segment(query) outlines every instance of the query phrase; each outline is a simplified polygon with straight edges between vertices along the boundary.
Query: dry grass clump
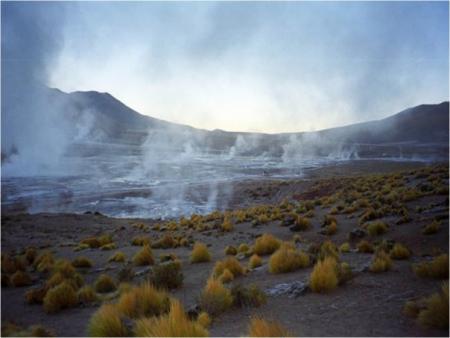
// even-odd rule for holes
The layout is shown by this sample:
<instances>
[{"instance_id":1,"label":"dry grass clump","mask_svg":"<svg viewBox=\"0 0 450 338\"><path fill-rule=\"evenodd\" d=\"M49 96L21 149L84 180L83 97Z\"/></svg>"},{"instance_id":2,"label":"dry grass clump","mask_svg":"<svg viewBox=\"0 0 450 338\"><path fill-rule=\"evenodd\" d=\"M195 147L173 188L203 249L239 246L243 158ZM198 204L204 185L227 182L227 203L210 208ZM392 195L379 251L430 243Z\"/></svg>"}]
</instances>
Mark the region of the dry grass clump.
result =
<instances>
[{"instance_id":1,"label":"dry grass clump","mask_svg":"<svg viewBox=\"0 0 450 338\"><path fill-rule=\"evenodd\" d=\"M403 309L403 313L407 316L411 317L416 318L420 312L421 309L419 305L416 301L407 301L404 306Z\"/></svg>"},{"instance_id":2,"label":"dry grass clump","mask_svg":"<svg viewBox=\"0 0 450 338\"><path fill-rule=\"evenodd\" d=\"M82 256L76 258L72 261L72 265L77 268L89 268L93 265L91 260L86 257Z\"/></svg>"},{"instance_id":3,"label":"dry grass clump","mask_svg":"<svg viewBox=\"0 0 450 338\"><path fill-rule=\"evenodd\" d=\"M250 250L249 246L245 243L241 243L238 248L238 252L241 253L245 253L249 251Z\"/></svg>"},{"instance_id":4,"label":"dry grass clump","mask_svg":"<svg viewBox=\"0 0 450 338\"><path fill-rule=\"evenodd\" d=\"M209 327L212 321L210 317L207 312L203 311L202 312L201 311L197 317L197 323L199 324L206 329Z\"/></svg>"},{"instance_id":5,"label":"dry grass clump","mask_svg":"<svg viewBox=\"0 0 450 338\"><path fill-rule=\"evenodd\" d=\"M38 252L36 248L34 247L28 247L25 249L25 253L24 255L29 264L33 264L35 260L37 257Z\"/></svg>"},{"instance_id":6,"label":"dry grass clump","mask_svg":"<svg viewBox=\"0 0 450 338\"><path fill-rule=\"evenodd\" d=\"M11 285L15 287L21 287L30 285L32 282L31 278L28 273L18 270L13 274L11 275L10 280Z\"/></svg>"},{"instance_id":7,"label":"dry grass clump","mask_svg":"<svg viewBox=\"0 0 450 338\"><path fill-rule=\"evenodd\" d=\"M137 266L141 266L150 265L154 264L154 260L152 251L149 245L144 245L142 249L135 254L133 258L133 263Z\"/></svg>"},{"instance_id":8,"label":"dry grass clump","mask_svg":"<svg viewBox=\"0 0 450 338\"><path fill-rule=\"evenodd\" d=\"M233 274L230 270L226 268L222 273L219 278L221 282L225 284L230 282L234 279L234 275Z\"/></svg>"},{"instance_id":9,"label":"dry grass clump","mask_svg":"<svg viewBox=\"0 0 450 338\"><path fill-rule=\"evenodd\" d=\"M391 250L390 253L391 258L399 260L407 259L409 258L411 254L408 248L407 248L403 245L397 242Z\"/></svg>"},{"instance_id":10,"label":"dry grass clump","mask_svg":"<svg viewBox=\"0 0 450 338\"><path fill-rule=\"evenodd\" d=\"M311 226L311 223L309 219L305 217L303 217L299 215L299 216L296 217L295 222L295 230L300 231L304 231L308 230Z\"/></svg>"},{"instance_id":11,"label":"dry grass clump","mask_svg":"<svg viewBox=\"0 0 450 338\"><path fill-rule=\"evenodd\" d=\"M100 241L95 237L91 237L84 239L79 243L82 245L86 245L90 248L98 248L102 245Z\"/></svg>"},{"instance_id":12,"label":"dry grass clump","mask_svg":"<svg viewBox=\"0 0 450 338\"><path fill-rule=\"evenodd\" d=\"M178 260L174 261L167 261L158 265L154 267L150 277L150 280L153 285L158 288L175 289L181 287L183 283L183 275L181 271L181 262Z\"/></svg>"},{"instance_id":13,"label":"dry grass clump","mask_svg":"<svg viewBox=\"0 0 450 338\"><path fill-rule=\"evenodd\" d=\"M337 224L336 222L332 222L332 223L326 226L324 230L324 234L329 235L329 236L334 235L337 231Z\"/></svg>"},{"instance_id":14,"label":"dry grass clump","mask_svg":"<svg viewBox=\"0 0 450 338\"><path fill-rule=\"evenodd\" d=\"M266 255L271 254L277 250L280 246L281 245L281 241L274 236L266 233L261 236L257 238L253 247L253 252L259 255Z\"/></svg>"},{"instance_id":15,"label":"dry grass clump","mask_svg":"<svg viewBox=\"0 0 450 338\"><path fill-rule=\"evenodd\" d=\"M323 293L329 292L337 287L339 281L338 278L338 267L336 259L332 257L326 257L326 258L317 262L311 274L310 279L310 287L314 292Z\"/></svg>"},{"instance_id":16,"label":"dry grass clump","mask_svg":"<svg viewBox=\"0 0 450 338\"><path fill-rule=\"evenodd\" d=\"M294 271L300 268L303 268L309 266L310 262L309 256L305 253L301 251L296 250L283 245L282 247L272 254L269 260L269 273L284 273Z\"/></svg>"},{"instance_id":17,"label":"dry grass clump","mask_svg":"<svg viewBox=\"0 0 450 338\"><path fill-rule=\"evenodd\" d=\"M253 254L250 258L249 262L249 266L252 270L253 269L262 265L262 261L261 257L256 254Z\"/></svg>"},{"instance_id":18,"label":"dry grass clump","mask_svg":"<svg viewBox=\"0 0 450 338\"><path fill-rule=\"evenodd\" d=\"M16 264L16 259L8 254L3 254L2 252L1 259L1 271L3 274L6 273L13 273L17 271L18 270L18 266Z\"/></svg>"},{"instance_id":19,"label":"dry grass clump","mask_svg":"<svg viewBox=\"0 0 450 338\"><path fill-rule=\"evenodd\" d=\"M211 256L209 252L208 248L205 244L200 242L196 242L191 253L191 260L190 258L191 263L195 263L208 262L211 260Z\"/></svg>"},{"instance_id":20,"label":"dry grass clump","mask_svg":"<svg viewBox=\"0 0 450 338\"><path fill-rule=\"evenodd\" d=\"M434 234L438 232L441 226L441 222L434 220L433 222L425 226L423 230L422 231L423 234L428 235Z\"/></svg>"},{"instance_id":21,"label":"dry grass clump","mask_svg":"<svg viewBox=\"0 0 450 338\"><path fill-rule=\"evenodd\" d=\"M204 326L195 321L190 320L186 315L184 310L180 302L176 300L172 300L170 307L170 310L168 314L158 317L141 319L136 322L134 332L136 336L141 337L208 337L208 332Z\"/></svg>"},{"instance_id":22,"label":"dry grass clump","mask_svg":"<svg viewBox=\"0 0 450 338\"><path fill-rule=\"evenodd\" d=\"M244 268L236 258L232 256L228 256L222 260L216 262L216 263L213 270L213 276L217 278L221 276L225 270L226 269L227 269L232 273L234 277L237 277L244 274L245 273L245 269Z\"/></svg>"},{"instance_id":23,"label":"dry grass clump","mask_svg":"<svg viewBox=\"0 0 450 338\"><path fill-rule=\"evenodd\" d=\"M52 275L50 277L46 282L45 286L48 288L54 287L64 282L68 283L76 290L84 284L82 276L78 273L76 271L71 262L67 260L61 259L54 263L52 271Z\"/></svg>"},{"instance_id":24,"label":"dry grass clump","mask_svg":"<svg viewBox=\"0 0 450 338\"><path fill-rule=\"evenodd\" d=\"M325 259L327 257L331 257L339 261L339 251L337 247L332 241L328 240L324 242L321 244L318 255L318 259L321 260Z\"/></svg>"},{"instance_id":25,"label":"dry grass clump","mask_svg":"<svg viewBox=\"0 0 450 338\"><path fill-rule=\"evenodd\" d=\"M388 271L392 267L392 263L391 259L387 253L385 251L381 250L376 253L374 257L370 266L369 270L376 273Z\"/></svg>"},{"instance_id":26,"label":"dry grass clump","mask_svg":"<svg viewBox=\"0 0 450 338\"><path fill-rule=\"evenodd\" d=\"M126 256L123 252L119 251L115 253L107 260L110 262L117 262L121 263L126 261Z\"/></svg>"},{"instance_id":27,"label":"dry grass clump","mask_svg":"<svg viewBox=\"0 0 450 338\"><path fill-rule=\"evenodd\" d=\"M348 253L350 250L350 244L347 242L344 243L340 245L342 246L339 247L339 251L342 253Z\"/></svg>"},{"instance_id":28,"label":"dry grass clump","mask_svg":"<svg viewBox=\"0 0 450 338\"><path fill-rule=\"evenodd\" d=\"M430 262L424 262L413 265L413 270L417 276L424 278L432 278L441 279L449 277L449 258L447 254L443 254L436 257Z\"/></svg>"},{"instance_id":29,"label":"dry grass clump","mask_svg":"<svg viewBox=\"0 0 450 338\"><path fill-rule=\"evenodd\" d=\"M221 229L226 232L230 232L234 229L234 225L233 224L229 218L225 218L223 223L221 225Z\"/></svg>"},{"instance_id":30,"label":"dry grass clump","mask_svg":"<svg viewBox=\"0 0 450 338\"><path fill-rule=\"evenodd\" d=\"M163 237L156 242L152 244L152 247L158 249L156 248L166 249L175 247L177 244L177 243L171 234L167 233L163 236Z\"/></svg>"},{"instance_id":31,"label":"dry grass clump","mask_svg":"<svg viewBox=\"0 0 450 338\"><path fill-rule=\"evenodd\" d=\"M207 283L200 296L200 300L199 301L201 309L205 311L209 314L213 316L217 315L227 310L233 304L233 299L231 295L231 291L225 287L221 281L213 278L209 278Z\"/></svg>"},{"instance_id":32,"label":"dry grass clump","mask_svg":"<svg viewBox=\"0 0 450 338\"><path fill-rule=\"evenodd\" d=\"M375 222L373 222L368 224L366 227L369 234L369 235L374 236L380 235L383 234L388 231L388 226L386 223L379 221Z\"/></svg>"},{"instance_id":33,"label":"dry grass clump","mask_svg":"<svg viewBox=\"0 0 450 338\"><path fill-rule=\"evenodd\" d=\"M2 336L7 337L53 337L56 335L52 331L48 329L41 325L34 325L30 327L26 328L21 327L11 322L7 321L8 322L2 322L1 330Z\"/></svg>"},{"instance_id":34,"label":"dry grass clump","mask_svg":"<svg viewBox=\"0 0 450 338\"><path fill-rule=\"evenodd\" d=\"M54 259L52 254L50 251L46 251L40 254L33 264L38 272L49 272L53 267L54 263Z\"/></svg>"},{"instance_id":35,"label":"dry grass clump","mask_svg":"<svg viewBox=\"0 0 450 338\"><path fill-rule=\"evenodd\" d=\"M442 285L439 293L435 293L430 296L424 300L425 305L424 309L419 312L418 316L418 321L422 326L431 328L444 329L449 329L449 286L448 282Z\"/></svg>"},{"instance_id":36,"label":"dry grass clump","mask_svg":"<svg viewBox=\"0 0 450 338\"><path fill-rule=\"evenodd\" d=\"M131 335L131 333L127 327L122 319L122 315L118 309L114 305L110 304L104 304L97 310L91 318L89 322L88 329L89 336L94 337L127 337Z\"/></svg>"},{"instance_id":37,"label":"dry grass clump","mask_svg":"<svg viewBox=\"0 0 450 338\"><path fill-rule=\"evenodd\" d=\"M234 246L227 246L225 249L225 255L233 255L233 256L237 254L238 251L237 250Z\"/></svg>"},{"instance_id":38,"label":"dry grass clump","mask_svg":"<svg viewBox=\"0 0 450 338\"><path fill-rule=\"evenodd\" d=\"M134 246L138 246L151 245L151 241L149 237L145 236L137 236L132 239L131 244Z\"/></svg>"},{"instance_id":39,"label":"dry grass clump","mask_svg":"<svg viewBox=\"0 0 450 338\"><path fill-rule=\"evenodd\" d=\"M79 302L83 303L84 304L89 304L97 301L98 299L97 295L95 291L91 286L87 285L78 290L77 295Z\"/></svg>"},{"instance_id":40,"label":"dry grass clump","mask_svg":"<svg viewBox=\"0 0 450 338\"><path fill-rule=\"evenodd\" d=\"M358 252L363 253L373 253L374 251L373 245L369 242L365 240L361 240L357 245Z\"/></svg>"},{"instance_id":41,"label":"dry grass clump","mask_svg":"<svg viewBox=\"0 0 450 338\"><path fill-rule=\"evenodd\" d=\"M114 243L110 243L103 245L99 248L104 251L109 250L113 250L117 248L116 244Z\"/></svg>"},{"instance_id":42,"label":"dry grass clump","mask_svg":"<svg viewBox=\"0 0 450 338\"><path fill-rule=\"evenodd\" d=\"M42 304L45 296L48 290L48 288L44 286L41 287L29 289L25 294L25 298L28 304Z\"/></svg>"},{"instance_id":43,"label":"dry grass clump","mask_svg":"<svg viewBox=\"0 0 450 338\"><path fill-rule=\"evenodd\" d=\"M249 327L248 337L288 337L292 335L278 323L273 321L267 321L261 318L253 317L250 322Z\"/></svg>"},{"instance_id":44,"label":"dry grass clump","mask_svg":"<svg viewBox=\"0 0 450 338\"><path fill-rule=\"evenodd\" d=\"M157 316L166 313L169 309L170 300L167 292L158 289L148 282L132 288L121 295L117 304L117 307L120 312L130 318L137 318L153 316Z\"/></svg>"},{"instance_id":45,"label":"dry grass clump","mask_svg":"<svg viewBox=\"0 0 450 338\"><path fill-rule=\"evenodd\" d=\"M74 289L71 284L66 281L50 289L46 294L43 300L43 304L45 312L49 313L53 313L58 312L63 309L73 307L77 305L78 301L77 295Z\"/></svg>"},{"instance_id":46,"label":"dry grass clump","mask_svg":"<svg viewBox=\"0 0 450 338\"><path fill-rule=\"evenodd\" d=\"M117 287L115 282L114 281L109 275L105 274L101 274L97 279L95 283L95 290L100 293L106 293L110 292L115 291Z\"/></svg>"},{"instance_id":47,"label":"dry grass clump","mask_svg":"<svg viewBox=\"0 0 450 338\"><path fill-rule=\"evenodd\" d=\"M231 289L231 293L233 300L233 305L240 307L250 307L248 306L258 307L265 304L267 300L266 294L255 284L251 284L248 288L241 285L236 285Z\"/></svg>"}]
</instances>

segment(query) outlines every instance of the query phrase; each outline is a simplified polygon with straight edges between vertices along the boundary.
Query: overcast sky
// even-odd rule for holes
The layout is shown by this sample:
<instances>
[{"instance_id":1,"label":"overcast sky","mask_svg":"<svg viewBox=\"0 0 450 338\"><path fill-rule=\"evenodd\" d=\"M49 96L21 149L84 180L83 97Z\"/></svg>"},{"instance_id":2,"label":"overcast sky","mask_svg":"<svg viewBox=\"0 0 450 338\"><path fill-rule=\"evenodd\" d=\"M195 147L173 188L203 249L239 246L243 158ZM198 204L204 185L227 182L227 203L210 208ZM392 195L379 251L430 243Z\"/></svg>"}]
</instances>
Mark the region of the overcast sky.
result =
<instances>
[{"instance_id":1,"label":"overcast sky","mask_svg":"<svg viewBox=\"0 0 450 338\"><path fill-rule=\"evenodd\" d=\"M27 39L27 35L33 34L33 44L26 50L18 48L8 57L26 60L30 55L42 58L40 79L49 85L65 91L92 90L110 93L140 113L201 128L240 131L278 132L315 130L388 116L405 108L423 103L438 103L448 99L449 85L449 69L448 2L344 2L234 3L196 2L190 3L124 2L65 3L15 3L9 7L2 5L2 27L12 30L18 39ZM32 30L23 28L20 20L13 15L14 6L37 24Z\"/></svg>"}]
</instances>

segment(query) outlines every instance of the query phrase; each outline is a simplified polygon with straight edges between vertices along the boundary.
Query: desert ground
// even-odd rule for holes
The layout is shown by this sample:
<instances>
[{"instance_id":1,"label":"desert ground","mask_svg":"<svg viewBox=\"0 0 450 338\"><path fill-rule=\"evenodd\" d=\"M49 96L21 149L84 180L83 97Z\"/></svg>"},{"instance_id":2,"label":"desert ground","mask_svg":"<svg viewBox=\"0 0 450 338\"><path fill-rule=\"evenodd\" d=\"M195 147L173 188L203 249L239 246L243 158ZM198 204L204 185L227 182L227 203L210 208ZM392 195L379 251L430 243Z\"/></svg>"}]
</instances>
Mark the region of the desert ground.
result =
<instances>
[{"instance_id":1,"label":"desert ground","mask_svg":"<svg viewBox=\"0 0 450 338\"><path fill-rule=\"evenodd\" d=\"M140 310L142 299L126 302L124 298L138 286L153 282L166 296L180 301L186 313L184 320L196 327L194 334L215 336L239 336L256 335L248 326L254 317L278 324L279 334L298 336L448 336L449 163L359 161L312 170L302 179L235 182L233 199L228 210L170 220L112 218L93 212L82 214L34 214L2 213L2 274L1 305L2 335L54 335L58 336L137 335L148 331L136 330L139 325L154 325L141 319L152 316ZM207 280L215 281L231 301L206 297ZM119 320L108 325L99 313L107 304ZM65 292L51 297L50 293L63 284L76 297L69 301ZM314 280L313 271L326 261L333 265ZM168 307L163 305L153 317L167 317ZM150 258L144 262L134 255L145 249ZM109 259L119 251L125 255L119 263ZM209 255L200 249L193 246L200 242L205 244ZM436 293L433 303L428 298ZM208 316L211 321L199 319Z\"/></svg>"}]
</instances>

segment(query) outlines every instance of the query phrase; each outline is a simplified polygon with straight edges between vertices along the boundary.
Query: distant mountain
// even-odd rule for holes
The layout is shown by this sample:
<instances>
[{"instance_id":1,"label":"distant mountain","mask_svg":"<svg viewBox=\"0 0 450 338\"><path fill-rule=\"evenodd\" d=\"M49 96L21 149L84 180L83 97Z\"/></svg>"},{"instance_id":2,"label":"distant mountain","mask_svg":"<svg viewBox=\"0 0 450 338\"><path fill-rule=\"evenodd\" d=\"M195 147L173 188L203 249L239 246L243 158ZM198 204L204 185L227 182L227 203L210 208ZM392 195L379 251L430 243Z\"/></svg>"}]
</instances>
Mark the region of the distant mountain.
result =
<instances>
[{"instance_id":1,"label":"distant mountain","mask_svg":"<svg viewBox=\"0 0 450 338\"><path fill-rule=\"evenodd\" d=\"M272 155L279 155L286 152L285 144L296 142L308 152L324 155L334 151L337 145L349 149L356 146L358 153L372 156L376 154L389 154L401 144L416 148L425 144L439 144L439 152L444 153L448 151L449 133L449 102L416 106L384 119L313 132L271 134L232 132L217 130L209 131L169 122L140 114L109 94L92 91L66 93L56 89L47 89L48 104L58 110L58 118L63 117L62 121L70 121L64 125L73 129L70 133L77 143L90 142L109 143L138 146L154 141L148 136L155 135L166 137L164 142L176 147L184 147L188 139L190 145L213 152L221 152L236 148L240 154L255 154L268 153ZM12 109L8 104L1 109ZM20 104L20 100L16 100L15 104Z\"/></svg>"}]
</instances>

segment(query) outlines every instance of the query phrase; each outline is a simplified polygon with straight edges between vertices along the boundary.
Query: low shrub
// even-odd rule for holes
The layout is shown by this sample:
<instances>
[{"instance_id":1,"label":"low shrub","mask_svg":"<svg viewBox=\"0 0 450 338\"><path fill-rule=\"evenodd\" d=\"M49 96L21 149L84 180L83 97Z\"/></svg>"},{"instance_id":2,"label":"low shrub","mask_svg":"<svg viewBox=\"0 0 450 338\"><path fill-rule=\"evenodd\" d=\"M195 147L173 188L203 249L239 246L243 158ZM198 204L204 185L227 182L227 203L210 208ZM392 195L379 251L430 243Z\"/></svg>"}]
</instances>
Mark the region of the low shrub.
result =
<instances>
[{"instance_id":1,"label":"low shrub","mask_svg":"<svg viewBox=\"0 0 450 338\"><path fill-rule=\"evenodd\" d=\"M386 233L388 230L388 225L385 223L381 221L376 221L378 222L374 222L367 224L366 228L369 235L374 236L380 235Z\"/></svg>"},{"instance_id":2,"label":"low shrub","mask_svg":"<svg viewBox=\"0 0 450 338\"><path fill-rule=\"evenodd\" d=\"M321 244L318 254L318 259L321 260L325 259L327 257L331 257L335 259L337 262L339 259L339 251L337 247L332 241L328 240Z\"/></svg>"},{"instance_id":3,"label":"low shrub","mask_svg":"<svg viewBox=\"0 0 450 338\"><path fill-rule=\"evenodd\" d=\"M206 285L200 296L200 300L199 301L201 309L205 311L210 315L215 316L227 310L233 304L233 299L231 295L231 291L224 286L221 281L213 278L209 278Z\"/></svg>"},{"instance_id":4,"label":"low shrub","mask_svg":"<svg viewBox=\"0 0 450 338\"><path fill-rule=\"evenodd\" d=\"M300 268L304 268L310 265L310 261L309 257L306 253L287 247L283 246L276 251L271 256L269 260L269 273L284 273L294 271Z\"/></svg>"},{"instance_id":5,"label":"low shrub","mask_svg":"<svg viewBox=\"0 0 450 338\"><path fill-rule=\"evenodd\" d=\"M97 301L98 299L97 295L95 291L91 286L87 285L78 290L77 295L79 302L83 303L84 304L89 304Z\"/></svg>"},{"instance_id":6,"label":"low shrub","mask_svg":"<svg viewBox=\"0 0 450 338\"><path fill-rule=\"evenodd\" d=\"M262 265L262 261L261 257L256 254L253 254L250 258L249 262L249 266L252 270L253 269Z\"/></svg>"},{"instance_id":7,"label":"low shrub","mask_svg":"<svg viewBox=\"0 0 450 338\"><path fill-rule=\"evenodd\" d=\"M233 273L228 269L226 267L222 273L219 278L221 282L225 284L231 282L234 278L234 277Z\"/></svg>"},{"instance_id":8,"label":"low shrub","mask_svg":"<svg viewBox=\"0 0 450 338\"><path fill-rule=\"evenodd\" d=\"M89 322L88 329L89 336L94 337L127 337L131 336L131 332L127 327L122 319L122 315L119 311L114 305L110 304L104 304L97 310L91 318Z\"/></svg>"},{"instance_id":9,"label":"low shrub","mask_svg":"<svg viewBox=\"0 0 450 338\"><path fill-rule=\"evenodd\" d=\"M73 307L77 305L78 301L77 295L73 287L67 282L64 282L50 289L46 294L43 300L43 304L45 312L49 313L53 313L58 312L63 309Z\"/></svg>"},{"instance_id":10,"label":"low shrub","mask_svg":"<svg viewBox=\"0 0 450 338\"><path fill-rule=\"evenodd\" d=\"M196 321L192 321L187 317L183 308L180 302L176 300L172 300L170 307L170 310L168 314L157 317L141 319L136 322L134 332L136 336L141 337L208 337L208 332L206 328Z\"/></svg>"},{"instance_id":11,"label":"low shrub","mask_svg":"<svg viewBox=\"0 0 450 338\"><path fill-rule=\"evenodd\" d=\"M153 268L150 278L151 283L157 288L174 289L181 287L183 283L183 275L181 271L181 264L178 260L176 261L168 261L155 266Z\"/></svg>"},{"instance_id":12,"label":"low shrub","mask_svg":"<svg viewBox=\"0 0 450 338\"><path fill-rule=\"evenodd\" d=\"M435 293L430 296L424 300L425 305L424 309L419 312L418 316L418 321L422 326L430 328L445 329L449 329L449 286L448 282L442 285L439 293Z\"/></svg>"},{"instance_id":13,"label":"low shrub","mask_svg":"<svg viewBox=\"0 0 450 338\"><path fill-rule=\"evenodd\" d=\"M28 304L42 304L45 296L48 290L48 288L44 286L39 286L41 287L33 288L29 289L25 294L25 298Z\"/></svg>"},{"instance_id":14,"label":"low shrub","mask_svg":"<svg viewBox=\"0 0 450 338\"><path fill-rule=\"evenodd\" d=\"M95 290L100 293L106 293L110 292L115 291L117 287L115 282L114 281L109 275L105 274L101 274L97 279L95 282Z\"/></svg>"},{"instance_id":15,"label":"low shrub","mask_svg":"<svg viewBox=\"0 0 450 338\"><path fill-rule=\"evenodd\" d=\"M233 255L233 256L237 254L237 249L233 246L227 246L225 249L225 255Z\"/></svg>"},{"instance_id":16,"label":"low shrub","mask_svg":"<svg viewBox=\"0 0 450 338\"><path fill-rule=\"evenodd\" d=\"M210 326L211 322L211 319L207 312L203 311L197 316L197 323L199 324L206 329Z\"/></svg>"},{"instance_id":17,"label":"low shrub","mask_svg":"<svg viewBox=\"0 0 450 338\"><path fill-rule=\"evenodd\" d=\"M365 240L361 240L357 245L358 252L363 253L373 253L374 251L373 245L369 242Z\"/></svg>"},{"instance_id":18,"label":"low shrub","mask_svg":"<svg viewBox=\"0 0 450 338\"><path fill-rule=\"evenodd\" d=\"M23 271L18 270L13 274L11 275L10 280L11 285L15 287L21 287L31 285L32 283L31 276L30 278L29 274Z\"/></svg>"},{"instance_id":19,"label":"low shrub","mask_svg":"<svg viewBox=\"0 0 450 338\"><path fill-rule=\"evenodd\" d=\"M249 327L248 337L288 337L292 335L278 323L273 321L267 321L261 318L253 317L250 322Z\"/></svg>"},{"instance_id":20,"label":"low shrub","mask_svg":"<svg viewBox=\"0 0 450 338\"><path fill-rule=\"evenodd\" d=\"M265 304L267 301L266 295L257 285L253 284L248 287L245 287L241 285L236 285L231 289L231 293L233 300L233 305L240 307L250 307L248 306L258 307Z\"/></svg>"},{"instance_id":21,"label":"low shrub","mask_svg":"<svg viewBox=\"0 0 450 338\"><path fill-rule=\"evenodd\" d=\"M226 232L231 232L234 228L234 226L232 222L227 218L226 217L224 221L221 225L221 229Z\"/></svg>"},{"instance_id":22,"label":"low shrub","mask_svg":"<svg viewBox=\"0 0 450 338\"><path fill-rule=\"evenodd\" d=\"M371 263L369 270L376 273L383 272L390 270L392 266L392 262L391 259L388 254L387 255L385 251L378 251L375 255Z\"/></svg>"},{"instance_id":23,"label":"low shrub","mask_svg":"<svg viewBox=\"0 0 450 338\"><path fill-rule=\"evenodd\" d=\"M195 263L208 262L211 260L211 256L209 252L208 248L205 244L200 242L196 242L191 253L191 263Z\"/></svg>"},{"instance_id":24,"label":"low shrub","mask_svg":"<svg viewBox=\"0 0 450 338\"><path fill-rule=\"evenodd\" d=\"M145 236L137 236L132 239L131 244L134 246L138 246L151 245L151 241L149 237Z\"/></svg>"},{"instance_id":25,"label":"low shrub","mask_svg":"<svg viewBox=\"0 0 450 338\"><path fill-rule=\"evenodd\" d=\"M425 226L423 230L422 231L423 234L428 235L434 234L438 232L441 226L441 222L434 220L433 222Z\"/></svg>"},{"instance_id":26,"label":"low shrub","mask_svg":"<svg viewBox=\"0 0 450 338\"><path fill-rule=\"evenodd\" d=\"M443 279L449 277L449 258L447 254L443 254L434 258L432 261L419 263L414 265L413 269L416 275L423 278L430 278Z\"/></svg>"},{"instance_id":27,"label":"low shrub","mask_svg":"<svg viewBox=\"0 0 450 338\"><path fill-rule=\"evenodd\" d=\"M144 245L141 250L136 253L133 257L133 263L137 266L141 266L150 265L154 264L154 260L152 251L149 245Z\"/></svg>"},{"instance_id":28,"label":"low shrub","mask_svg":"<svg viewBox=\"0 0 450 338\"><path fill-rule=\"evenodd\" d=\"M243 243L239 245L238 250L239 253L244 253L248 252L250 248L249 247L246 243Z\"/></svg>"},{"instance_id":29,"label":"low shrub","mask_svg":"<svg viewBox=\"0 0 450 338\"><path fill-rule=\"evenodd\" d=\"M271 254L277 250L280 246L281 245L281 241L274 236L270 234L263 234L263 235L257 238L253 247L253 252L258 255L266 255Z\"/></svg>"},{"instance_id":30,"label":"low shrub","mask_svg":"<svg viewBox=\"0 0 450 338\"><path fill-rule=\"evenodd\" d=\"M223 273L225 269L227 269L232 273L234 277L237 277L244 274L245 273L245 269L244 268L236 258L232 256L228 256L222 260L216 262L216 263L213 270L213 276L217 278L221 276Z\"/></svg>"},{"instance_id":31,"label":"low shrub","mask_svg":"<svg viewBox=\"0 0 450 338\"><path fill-rule=\"evenodd\" d=\"M394 259L400 260L407 259L409 258L411 254L409 250L403 245L399 243L396 243L390 252L390 257Z\"/></svg>"},{"instance_id":32,"label":"low shrub","mask_svg":"<svg viewBox=\"0 0 450 338\"><path fill-rule=\"evenodd\" d=\"M91 260L86 257L82 256L76 258L72 261L72 265L77 268L89 268L93 265Z\"/></svg>"},{"instance_id":33,"label":"low shrub","mask_svg":"<svg viewBox=\"0 0 450 338\"><path fill-rule=\"evenodd\" d=\"M34 264L35 267L38 272L45 273L51 271L53 267L54 263L54 259L52 253L49 251L43 251L45 252L41 253L35 261Z\"/></svg>"},{"instance_id":34,"label":"low shrub","mask_svg":"<svg viewBox=\"0 0 450 338\"><path fill-rule=\"evenodd\" d=\"M132 288L121 295L117 304L117 307L120 312L130 318L137 318L153 316L158 316L165 313L169 310L170 300L167 292L155 288L154 286L147 282Z\"/></svg>"},{"instance_id":35,"label":"low shrub","mask_svg":"<svg viewBox=\"0 0 450 338\"><path fill-rule=\"evenodd\" d=\"M350 244L347 242L343 243L339 248L339 251L342 253L346 253L350 252Z\"/></svg>"},{"instance_id":36,"label":"low shrub","mask_svg":"<svg viewBox=\"0 0 450 338\"><path fill-rule=\"evenodd\" d=\"M98 248L102 245L100 241L95 237L91 237L84 239L79 243L82 245L86 245L90 248Z\"/></svg>"},{"instance_id":37,"label":"low shrub","mask_svg":"<svg viewBox=\"0 0 450 338\"><path fill-rule=\"evenodd\" d=\"M156 242L152 244L152 248L154 248L159 249L157 248L166 249L176 247L177 243L171 234L167 233L160 239Z\"/></svg>"},{"instance_id":38,"label":"low shrub","mask_svg":"<svg viewBox=\"0 0 450 338\"><path fill-rule=\"evenodd\" d=\"M332 257L326 257L324 260L320 260L316 263L312 272L310 276L310 287L314 292L323 293L331 291L337 287L339 281L338 278L338 267L336 259Z\"/></svg>"},{"instance_id":39,"label":"low shrub","mask_svg":"<svg viewBox=\"0 0 450 338\"><path fill-rule=\"evenodd\" d=\"M115 253L107 260L110 262L116 262L121 263L126 261L126 256L123 252L119 251Z\"/></svg>"}]
</instances>

